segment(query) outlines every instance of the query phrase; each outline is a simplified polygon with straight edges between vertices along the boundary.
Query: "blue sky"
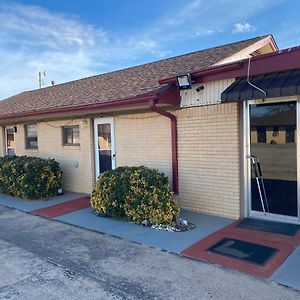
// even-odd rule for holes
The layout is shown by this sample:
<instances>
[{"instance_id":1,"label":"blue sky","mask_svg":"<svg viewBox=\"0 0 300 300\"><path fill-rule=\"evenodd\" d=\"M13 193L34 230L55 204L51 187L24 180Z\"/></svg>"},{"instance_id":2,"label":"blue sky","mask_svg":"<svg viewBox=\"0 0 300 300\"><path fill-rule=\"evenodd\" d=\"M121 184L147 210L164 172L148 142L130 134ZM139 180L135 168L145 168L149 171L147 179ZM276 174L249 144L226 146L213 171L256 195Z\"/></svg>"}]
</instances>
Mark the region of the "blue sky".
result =
<instances>
[{"instance_id":1,"label":"blue sky","mask_svg":"<svg viewBox=\"0 0 300 300\"><path fill-rule=\"evenodd\" d=\"M0 100L22 91L38 88L37 73L46 69L45 86L50 84L51 80L60 83L164 58L245 39L264 34L272 33L281 49L300 44L300 24L299 17L300 1L270 0L253 0L249 1L223 0L210 1L198 0L118 0L100 1L80 0L6 1L0 0L0 91Z\"/></svg>"}]
</instances>

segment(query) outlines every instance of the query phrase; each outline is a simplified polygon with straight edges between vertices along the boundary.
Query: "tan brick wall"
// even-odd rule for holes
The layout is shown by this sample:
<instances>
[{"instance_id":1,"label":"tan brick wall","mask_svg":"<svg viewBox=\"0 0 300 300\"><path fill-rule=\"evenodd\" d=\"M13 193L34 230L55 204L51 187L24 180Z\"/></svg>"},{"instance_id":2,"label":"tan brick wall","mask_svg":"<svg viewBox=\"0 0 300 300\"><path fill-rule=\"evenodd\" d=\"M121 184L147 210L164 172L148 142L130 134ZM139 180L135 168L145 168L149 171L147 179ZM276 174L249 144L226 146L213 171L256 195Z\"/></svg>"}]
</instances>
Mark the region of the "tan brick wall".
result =
<instances>
[{"instance_id":1,"label":"tan brick wall","mask_svg":"<svg viewBox=\"0 0 300 300\"><path fill-rule=\"evenodd\" d=\"M87 119L87 125L83 125L81 119L77 119L69 123L69 120L42 122L38 122L38 150L33 150L25 149L25 130L24 125L18 125L18 129L16 135L16 154L19 156L23 155L32 156L36 156L44 158L54 158L60 163L63 171L63 188L70 191L90 193L92 190L95 182L94 163L93 137L92 132L92 121ZM61 126L67 125L80 125L80 146L63 146L62 141L62 131Z\"/></svg>"},{"instance_id":2,"label":"tan brick wall","mask_svg":"<svg viewBox=\"0 0 300 300\"><path fill-rule=\"evenodd\" d=\"M237 218L240 214L239 147L239 131L238 104L219 104L206 107L186 108L176 112L178 120L179 175L180 201L181 207L194 211ZM171 164L171 147L170 122L167 118L151 113L140 114L115 117L116 147L117 166L132 165L144 165L158 169L168 175L171 183L171 175L172 171Z\"/></svg>"},{"instance_id":3,"label":"tan brick wall","mask_svg":"<svg viewBox=\"0 0 300 300\"><path fill-rule=\"evenodd\" d=\"M220 104L201 107L184 108L175 112L178 120L179 172L180 206L189 210L211 214L238 218L240 214L239 147L239 131L238 104ZM157 169L167 174L170 184L172 180L171 140L170 127L170 120L155 113L140 113L115 117L116 166L122 166L143 165ZM68 120L63 121L43 122L38 123L39 150L25 150L24 125L18 125L18 131L16 135L17 155L26 155L55 158L60 162L64 173L64 189L80 192L90 192L95 184L92 120L89 120L86 127L81 125L81 120L75 120L70 124L80 124L80 147L74 146L62 146L62 135L60 126L66 124ZM78 161L79 167L73 165Z\"/></svg>"},{"instance_id":4,"label":"tan brick wall","mask_svg":"<svg viewBox=\"0 0 300 300\"><path fill-rule=\"evenodd\" d=\"M116 151L116 162L117 166L125 166L144 165L150 167L155 168L164 173L169 177L169 182L172 183L171 152L171 141L170 120L164 117L154 113L145 113L141 114L138 114L115 117L115 129Z\"/></svg>"},{"instance_id":5,"label":"tan brick wall","mask_svg":"<svg viewBox=\"0 0 300 300\"><path fill-rule=\"evenodd\" d=\"M239 179L240 175L239 166L239 129L238 104L235 103L231 104L221 104L204 107L198 107L188 108L177 111L178 123L179 170L179 183L180 205L184 208L195 211L237 218L240 214L240 183Z\"/></svg>"}]
</instances>

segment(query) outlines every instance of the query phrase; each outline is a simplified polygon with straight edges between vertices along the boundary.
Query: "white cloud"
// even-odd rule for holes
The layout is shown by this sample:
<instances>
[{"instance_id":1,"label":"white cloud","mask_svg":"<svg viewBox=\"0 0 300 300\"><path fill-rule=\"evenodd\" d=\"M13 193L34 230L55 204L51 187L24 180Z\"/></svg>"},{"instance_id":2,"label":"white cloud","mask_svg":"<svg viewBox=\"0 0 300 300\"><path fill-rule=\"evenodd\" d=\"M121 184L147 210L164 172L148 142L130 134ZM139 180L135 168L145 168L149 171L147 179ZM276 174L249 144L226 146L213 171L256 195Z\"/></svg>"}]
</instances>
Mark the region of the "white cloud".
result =
<instances>
[{"instance_id":1,"label":"white cloud","mask_svg":"<svg viewBox=\"0 0 300 300\"><path fill-rule=\"evenodd\" d=\"M45 81L49 84L53 80L59 83L145 62L145 55L149 59L159 59L175 54L172 50L191 41L222 32L230 32L232 24L240 20L247 19L270 6L275 0L254 0L246 2L243 6L237 4L236 0L224 0L214 1L195 0L187 2L183 1L182 6L174 6L168 10L167 14L159 16L147 27L136 28L136 34L129 36L125 33L116 33L111 30L97 27L84 23L76 16L51 12L41 7L14 3L10 2L0 3L0 56L5 59L0 59L0 99L24 90L33 89L38 86L37 73L46 69L48 75Z\"/></svg>"},{"instance_id":2,"label":"white cloud","mask_svg":"<svg viewBox=\"0 0 300 300\"><path fill-rule=\"evenodd\" d=\"M293 20L289 20L281 23L279 27L274 31L274 35L276 39L276 41L281 49L288 48L296 46L300 44L300 25L297 18Z\"/></svg>"},{"instance_id":3,"label":"white cloud","mask_svg":"<svg viewBox=\"0 0 300 300\"><path fill-rule=\"evenodd\" d=\"M232 24L237 24L242 20L248 20L261 13L269 9L285 0L264 0L266 1L257 0L245 1L242 6L238 0L219 0L213 1L196 0L182 1L184 3L180 6L171 6L167 14L162 16L152 24L148 31L148 36L157 42L158 46L168 44L174 45L176 44L181 46L187 43L195 41L195 45L198 47L200 41L206 37L222 33L232 33ZM255 28L249 23L251 31ZM197 50L195 47L192 51Z\"/></svg>"},{"instance_id":4,"label":"white cloud","mask_svg":"<svg viewBox=\"0 0 300 300\"><path fill-rule=\"evenodd\" d=\"M0 61L0 69L5 71L0 72L0 99L23 91L37 88L38 84L37 76L39 71L46 70L47 74L45 81L49 85L52 80L60 83L132 65L141 55L147 53L152 57L163 58L172 51L161 48L157 42L145 32L135 36L129 37L125 35L115 35L102 29L82 22L75 16L53 13L41 7L12 3L0 4L0 55L6 59Z\"/></svg>"},{"instance_id":5,"label":"white cloud","mask_svg":"<svg viewBox=\"0 0 300 300\"><path fill-rule=\"evenodd\" d=\"M255 26L254 26L247 22L242 22L244 23L238 23L234 24L233 34L234 33L241 33L250 32L255 30Z\"/></svg>"},{"instance_id":6,"label":"white cloud","mask_svg":"<svg viewBox=\"0 0 300 300\"><path fill-rule=\"evenodd\" d=\"M65 16L61 14L52 14L43 8L32 6L26 6L18 4L0 5L1 11L0 11L1 33L10 33L6 36L9 42L16 42L15 38L17 37L19 43L32 46L33 40L44 46L55 48L63 46L69 47L86 45L93 46L96 39L100 39L105 42L107 39L106 33L101 29L96 29L91 26L82 24L75 17L69 16Z\"/></svg>"},{"instance_id":7,"label":"white cloud","mask_svg":"<svg viewBox=\"0 0 300 300\"><path fill-rule=\"evenodd\" d=\"M168 50L152 50L151 53L152 54L156 57L158 58L162 58L161 59L166 57L167 56L172 54L172 51Z\"/></svg>"},{"instance_id":8,"label":"white cloud","mask_svg":"<svg viewBox=\"0 0 300 300\"><path fill-rule=\"evenodd\" d=\"M213 29L208 29L206 30L198 31L194 34L196 34L196 36L211 35L216 34L214 33L220 32Z\"/></svg>"},{"instance_id":9,"label":"white cloud","mask_svg":"<svg viewBox=\"0 0 300 300\"><path fill-rule=\"evenodd\" d=\"M95 59L95 45L100 46L98 51L103 51L105 46L108 42L108 37L106 32L100 28L95 28L88 25L84 25L77 19L73 17L50 13L46 10L39 7L14 4L4 4L0 6L0 34L1 38L0 43L0 55L6 59L0 61L0 68L6 72L0 72L0 90L3 97L25 90L32 89L37 87L37 75L39 71L46 70L49 76L48 81L54 80L60 82L89 75L101 67L101 62L99 63Z\"/></svg>"}]
</instances>

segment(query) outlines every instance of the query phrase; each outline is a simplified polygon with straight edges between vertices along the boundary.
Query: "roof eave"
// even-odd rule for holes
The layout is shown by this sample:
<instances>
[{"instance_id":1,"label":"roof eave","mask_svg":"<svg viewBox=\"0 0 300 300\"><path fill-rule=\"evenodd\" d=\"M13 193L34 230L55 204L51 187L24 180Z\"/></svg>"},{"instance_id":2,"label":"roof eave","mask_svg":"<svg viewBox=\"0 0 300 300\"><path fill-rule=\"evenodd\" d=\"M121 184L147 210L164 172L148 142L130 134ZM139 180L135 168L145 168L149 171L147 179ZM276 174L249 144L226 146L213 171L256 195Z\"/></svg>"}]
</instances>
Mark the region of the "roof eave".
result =
<instances>
[{"instance_id":1,"label":"roof eave","mask_svg":"<svg viewBox=\"0 0 300 300\"><path fill-rule=\"evenodd\" d=\"M227 71L236 70L241 68L242 63L240 62L235 62L233 63L232 63L221 65L214 66L206 69L203 69L196 71L190 73L192 77L193 81L193 83L197 82L197 78L209 75L212 75L226 72ZM173 77L169 78L163 79L158 82L161 84L176 84L177 82L176 77Z\"/></svg>"},{"instance_id":2,"label":"roof eave","mask_svg":"<svg viewBox=\"0 0 300 300\"><path fill-rule=\"evenodd\" d=\"M279 50L274 38L272 35L268 35L245 48L217 62L214 66L219 65L230 63L242 60L250 55L254 52L264 48L265 46L269 46L272 50L273 51L268 53L273 53ZM259 55L263 55L263 52L262 54Z\"/></svg>"},{"instance_id":3,"label":"roof eave","mask_svg":"<svg viewBox=\"0 0 300 300\"><path fill-rule=\"evenodd\" d=\"M300 45L295 47L286 49L279 51L258 56L251 58L251 65L250 74L251 76L284 71L299 69L300 67ZM242 77L247 76L247 71L249 60L248 58L243 60L239 61L222 65L215 66L205 69L195 71L190 73L192 77L193 83L201 83L210 81L221 80L232 78ZM171 77L159 81L160 84L176 84L176 77Z\"/></svg>"},{"instance_id":4,"label":"roof eave","mask_svg":"<svg viewBox=\"0 0 300 300\"><path fill-rule=\"evenodd\" d=\"M69 106L53 108L42 110L25 112L9 114L0 116L0 123L17 122L30 119L30 120L37 119L47 119L52 118L76 116L77 117L81 116L120 111L125 110L132 110L137 109L148 108L149 100L156 100L158 104L164 105L168 105L178 107L180 103L180 96L177 88L172 86L158 93L149 94L123 99L116 99L112 101L101 103L97 103L74 106Z\"/></svg>"}]
</instances>

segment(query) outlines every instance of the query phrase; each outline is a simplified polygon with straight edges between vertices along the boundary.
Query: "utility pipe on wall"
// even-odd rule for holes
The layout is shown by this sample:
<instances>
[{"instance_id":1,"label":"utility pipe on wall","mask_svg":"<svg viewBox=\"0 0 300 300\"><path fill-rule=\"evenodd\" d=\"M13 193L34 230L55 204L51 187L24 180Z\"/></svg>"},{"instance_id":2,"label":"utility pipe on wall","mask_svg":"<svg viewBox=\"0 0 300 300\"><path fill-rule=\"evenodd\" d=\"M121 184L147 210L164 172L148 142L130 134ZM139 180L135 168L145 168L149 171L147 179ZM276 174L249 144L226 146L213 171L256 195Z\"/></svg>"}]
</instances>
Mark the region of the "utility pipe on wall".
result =
<instances>
[{"instance_id":1,"label":"utility pipe on wall","mask_svg":"<svg viewBox=\"0 0 300 300\"><path fill-rule=\"evenodd\" d=\"M171 133L172 155L172 178L173 192L178 195L179 193L178 171L178 145L177 138L178 134L177 133L177 120L176 116L168 112L157 106L156 105L156 100L152 99L150 100L149 101L149 107L152 111L157 113L170 119L171 123Z\"/></svg>"}]
</instances>

